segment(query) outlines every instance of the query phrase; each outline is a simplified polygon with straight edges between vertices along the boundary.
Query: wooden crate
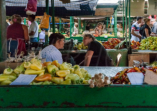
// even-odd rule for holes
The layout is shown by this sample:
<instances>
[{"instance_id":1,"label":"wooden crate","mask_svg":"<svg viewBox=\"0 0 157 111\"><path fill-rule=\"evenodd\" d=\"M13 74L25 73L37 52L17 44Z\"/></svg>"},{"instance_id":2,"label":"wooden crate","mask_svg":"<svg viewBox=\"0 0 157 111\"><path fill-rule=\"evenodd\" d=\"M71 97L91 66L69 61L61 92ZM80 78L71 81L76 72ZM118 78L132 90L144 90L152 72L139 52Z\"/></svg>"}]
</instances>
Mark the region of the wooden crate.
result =
<instances>
[{"instance_id":1,"label":"wooden crate","mask_svg":"<svg viewBox=\"0 0 157 111\"><path fill-rule=\"evenodd\" d=\"M146 62L150 63L150 54L129 54L128 57L128 66L131 66L132 68L133 64L133 60L136 60L142 62L142 59L145 63Z\"/></svg>"}]
</instances>

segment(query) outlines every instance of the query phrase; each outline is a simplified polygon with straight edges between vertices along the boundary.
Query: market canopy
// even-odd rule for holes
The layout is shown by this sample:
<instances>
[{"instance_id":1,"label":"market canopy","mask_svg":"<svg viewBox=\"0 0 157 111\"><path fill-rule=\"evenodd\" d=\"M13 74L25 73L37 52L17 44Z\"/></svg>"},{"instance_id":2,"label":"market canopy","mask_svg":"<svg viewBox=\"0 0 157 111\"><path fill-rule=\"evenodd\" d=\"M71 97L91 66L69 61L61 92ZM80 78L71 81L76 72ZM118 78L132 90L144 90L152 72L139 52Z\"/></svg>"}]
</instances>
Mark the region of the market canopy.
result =
<instances>
[{"instance_id":1,"label":"market canopy","mask_svg":"<svg viewBox=\"0 0 157 111\"><path fill-rule=\"evenodd\" d=\"M69 3L64 3L60 0L54 0L55 14L55 16L71 16L88 15L94 15L95 11L96 10L94 10L97 5L98 0L79 0L73 1L73 0ZM14 14L18 14L22 16L26 16L26 15L25 11L24 11L27 4L28 0L5 0L6 2L6 15L8 16L12 16ZM38 6L37 10L37 14L35 15L41 16L39 15L43 15L46 9L46 5L45 0L39 0L38 3L37 8ZM50 15L52 11L51 4L51 0L49 0L49 11Z\"/></svg>"}]
</instances>

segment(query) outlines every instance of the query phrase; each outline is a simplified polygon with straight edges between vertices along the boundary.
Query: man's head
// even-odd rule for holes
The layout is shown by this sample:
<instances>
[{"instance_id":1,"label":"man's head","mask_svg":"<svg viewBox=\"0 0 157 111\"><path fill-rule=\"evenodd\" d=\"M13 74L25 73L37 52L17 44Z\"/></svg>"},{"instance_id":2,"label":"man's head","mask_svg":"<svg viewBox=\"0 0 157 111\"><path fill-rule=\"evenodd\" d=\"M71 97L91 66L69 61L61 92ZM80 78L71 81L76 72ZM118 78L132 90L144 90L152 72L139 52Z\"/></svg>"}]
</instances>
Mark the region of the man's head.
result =
<instances>
[{"instance_id":1,"label":"man's head","mask_svg":"<svg viewBox=\"0 0 157 111\"><path fill-rule=\"evenodd\" d=\"M140 23L141 23L143 18L141 17L137 17L137 22Z\"/></svg>"},{"instance_id":2,"label":"man's head","mask_svg":"<svg viewBox=\"0 0 157 111\"><path fill-rule=\"evenodd\" d=\"M36 16L34 15L28 15L28 20L32 22L35 21Z\"/></svg>"},{"instance_id":3,"label":"man's head","mask_svg":"<svg viewBox=\"0 0 157 111\"><path fill-rule=\"evenodd\" d=\"M93 41L95 40L95 37L93 35L89 34L85 34L83 40L84 45L87 46Z\"/></svg>"},{"instance_id":4,"label":"man's head","mask_svg":"<svg viewBox=\"0 0 157 111\"><path fill-rule=\"evenodd\" d=\"M75 23L75 27L78 27L78 23Z\"/></svg>"},{"instance_id":5,"label":"man's head","mask_svg":"<svg viewBox=\"0 0 157 111\"><path fill-rule=\"evenodd\" d=\"M64 47L64 42L65 38L62 34L58 33L54 33L50 35L49 40L50 38L49 44L53 45L58 49L63 49Z\"/></svg>"},{"instance_id":6,"label":"man's head","mask_svg":"<svg viewBox=\"0 0 157 111\"><path fill-rule=\"evenodd\" d=\"M151 19L151 25L155 25L153 24L157 21L155 19Z\"/></svg>"}]
</instances>

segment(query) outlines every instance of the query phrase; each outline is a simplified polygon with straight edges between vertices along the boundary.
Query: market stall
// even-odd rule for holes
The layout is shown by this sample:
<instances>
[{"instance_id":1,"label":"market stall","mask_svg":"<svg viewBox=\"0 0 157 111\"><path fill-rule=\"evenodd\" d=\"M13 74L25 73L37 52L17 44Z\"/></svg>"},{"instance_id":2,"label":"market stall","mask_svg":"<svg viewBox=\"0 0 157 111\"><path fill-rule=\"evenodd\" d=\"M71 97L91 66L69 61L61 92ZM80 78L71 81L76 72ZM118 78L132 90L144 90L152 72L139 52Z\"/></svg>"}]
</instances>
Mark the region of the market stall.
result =
<instances>
[{"instance_id":1,"label":"market stall","mask_svg":"<svg viewBox=\"0 0 157 111\"><path fill-rule=\"evenodd\" d=\"M58 64L57 61L53 62L48 62L43 64L37 59L28 60L20 63L19 64L17 59L13 60L16 63L12 65L13 67L8 68L9 64L11 66L12 63L9 63L12 58L8 58L10 59L4 63L0 63L0 66L3 66L3 69L1 69L0 73L4 73L0 77L0 110L3 111L12 110L10 111L19 110L27 110L25 111L37 110L41 111L48 110L73 111L74 110L78 111L83 110L83 111L88 110L92 111L103 110L117 110L115 111L124 110L153 110L157 107L156 103L157 99L155 98L157 89L155 81L151 80L155 83L150 85L150 83L143 80L140 84L136 84L132 83L131 78L127 77L128 73L134 73L134 79L137 80L137 79L141 80L142 79L136 76L140 73L140 77L146 78L145 74L146 75L153 74L148 78L153 78L156 74L156 67L152 66L148 67L148 68L141 65L141 68L135 67L85 67L73 66L70 64L65 63L61 64ZM107 50L108 54L112 57L113 60L116 64L117 55L120 54L122 55L121 59L120 66L127 66L128 49L112 49L111 50L113 44L108 44L109 40L104 46L111 48ZM31 81L31 84L23 85L8 85L14 82L19 76L19 74L24 74L24 76L35 74L41 75ZM67 56L69 55L75 57L75 55L82 54L80 60L82 60L86 50L62 50L61 52ZM2 7L0 9L0 23L4 24L4 20L2 18L2 13L6 8ZM4 40L4 34L0 32L1 43L1 47ZM69 75L74 75L78 77L77 82L73 80ZM2 1L0 1L0 6L3 6L6 4ZM100 81L96 80L96 78L99 74L101 79ZM45 81L39 82L41 80L40 76L44 78ZM6 27L0 25L0 30ZM131 3L125 0L126 5ZM48 0L47 1L47 14L48 12ZM53 30L54 28L54 18L53 19ZM53 17L55 16L54 12L52 12ZM78 64L80 62L78 58L77 60ZM111 80L109 84L107 80ZM70 17L71 21L74 18ZM126 47L130 46L127 43ZM45 80L45 75L48 75ZM53 2L51 6L54 6ZM141 52L140 50L136 52ZM101 84L96 83L101 82ZM3 52L6 53L6 50ZM2 52L1 48L0 52ZM147 69L149 73L147 73ZM69 78L71 79L69 82ZM95 87L93 87L93 83ZM127 32L126 37L127 39ZM127 13L126 16L127 19ZM129 36L130 39L130 33Z\"/></svg>"}]
</instances>

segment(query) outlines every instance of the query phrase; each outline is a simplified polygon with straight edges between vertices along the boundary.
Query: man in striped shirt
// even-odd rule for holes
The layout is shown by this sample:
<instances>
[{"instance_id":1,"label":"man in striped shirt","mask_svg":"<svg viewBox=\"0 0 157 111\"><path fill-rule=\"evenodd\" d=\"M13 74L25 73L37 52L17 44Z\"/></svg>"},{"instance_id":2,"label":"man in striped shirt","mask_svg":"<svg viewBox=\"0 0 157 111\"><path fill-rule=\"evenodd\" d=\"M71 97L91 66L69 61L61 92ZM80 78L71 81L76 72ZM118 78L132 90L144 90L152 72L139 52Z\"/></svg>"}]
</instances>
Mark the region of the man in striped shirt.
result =
<instances>
[{"instance_id":1,"label":"man in striped shirt","mask_svg":"<svg viewBox=\"0 0 157 111\"><path fill-rule=\"evenodd\" d=\"M136 41L140 41L142 36L141 36L139 32L140 30L140 24L142 21L142 17L137 17L137 21L132 25L131 32L132 36L131 37L131 41L134 41L132 40Z\"/></svg>"},{"instance_id":2,"label":"man in striped shirt","mask_svg":"<svg viewBox=\"0 0 157 111\"><path fill-rule=\"evenodd\" d=\"M51 34L49 38L50 41L49 42L50 45L48 46L42 50L42 58L47 60L45 61L47 62L57 60L61 65L63 62L62 55L60 51L59 50L59 49L63 49L64 47L64 42L65 38L62 34L56 33L52 34Z\"/></svg>"}]
</instances>

